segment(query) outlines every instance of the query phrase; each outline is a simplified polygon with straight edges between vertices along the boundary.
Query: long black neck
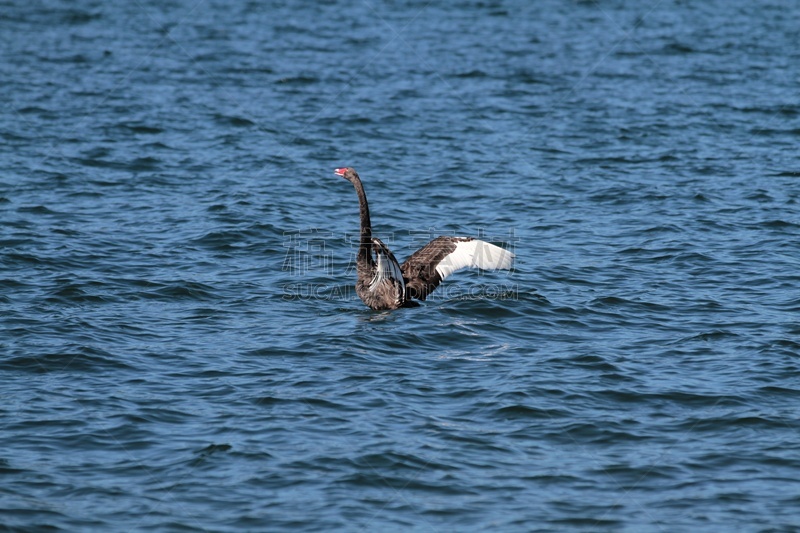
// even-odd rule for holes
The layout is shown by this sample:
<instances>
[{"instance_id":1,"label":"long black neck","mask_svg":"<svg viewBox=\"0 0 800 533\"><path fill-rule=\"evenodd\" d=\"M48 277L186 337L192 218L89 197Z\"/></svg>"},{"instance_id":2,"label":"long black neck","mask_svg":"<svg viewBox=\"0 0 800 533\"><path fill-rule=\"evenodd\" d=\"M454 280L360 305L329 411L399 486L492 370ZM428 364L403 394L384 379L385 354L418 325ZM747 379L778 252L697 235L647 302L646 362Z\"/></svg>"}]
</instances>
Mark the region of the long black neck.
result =
<instances>
[{"instance_id":1,"label":"long black neck","mask_svg":"<svg viewBox=\"0 0 800 533\"><path fill-rule=\"evenodd\" d=\"M374 262L372 258L371 249L371 224L368 204L365 192L360 179L357 174L352 182L359 198L361 227L360 234L360 244L357 261L361 262L363 261L370 265Z\"/></svg>"}]
</instances>

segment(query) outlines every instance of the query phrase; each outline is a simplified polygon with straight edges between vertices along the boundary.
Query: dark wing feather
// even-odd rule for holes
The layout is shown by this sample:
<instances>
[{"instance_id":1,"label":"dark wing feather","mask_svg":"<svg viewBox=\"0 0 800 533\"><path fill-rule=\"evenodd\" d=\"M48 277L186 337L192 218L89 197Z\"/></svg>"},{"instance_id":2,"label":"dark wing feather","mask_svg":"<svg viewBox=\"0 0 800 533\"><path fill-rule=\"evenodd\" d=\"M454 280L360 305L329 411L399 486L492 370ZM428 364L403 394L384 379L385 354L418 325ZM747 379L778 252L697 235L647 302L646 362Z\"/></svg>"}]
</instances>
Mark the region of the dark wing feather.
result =
<instances>
[{"instance_id":1,"label":"dark wing feather","mask_svg":"<svg viewBox=\"0 0 800 533\"><path fill-rule=\"evenodd\" d=\"M434 239L411 255L400 267L406 282L406 299L414 298L424 301L428 295L436 289L443 279L436 268L445 257L456 250L456 243L470 241L474 239L467 237L459 237L441 236Z\"/></svg>"},{"instance_id":2,"label":"dark wing feather","mask_svg":"<svg viewBox=\"0 0 800 533\"><path fill-rule=\"evenodd\" d=\"M372 238L373 248L376 257L373 268L362 276L360 273L357 285L357 293L368 306L374 309L395 309L404 305L405 299L405 289L403 276L400 267L393 254L384 243L377 238Z\"/></svg>"}]
</instances>

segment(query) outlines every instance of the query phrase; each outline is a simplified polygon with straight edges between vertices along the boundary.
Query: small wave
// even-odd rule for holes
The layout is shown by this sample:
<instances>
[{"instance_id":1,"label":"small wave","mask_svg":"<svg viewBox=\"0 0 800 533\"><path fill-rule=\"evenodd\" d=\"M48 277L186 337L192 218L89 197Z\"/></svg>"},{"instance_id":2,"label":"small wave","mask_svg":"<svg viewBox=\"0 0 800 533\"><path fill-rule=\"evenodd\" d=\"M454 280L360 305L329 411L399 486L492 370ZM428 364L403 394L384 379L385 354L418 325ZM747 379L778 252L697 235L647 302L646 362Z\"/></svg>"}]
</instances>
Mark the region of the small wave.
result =
<instances>
[{"instance_id":1,"label":"small wave","mask_svg":"<svg viewBox=\"0 0 800 533\"><path fill-rule=\"evenodd\" d=\"M200 282L182 281L181 282L165 283L155 283L158 289L139 292L138 296L148 299L153 299L182 300L182 299L203 301L215 299L217 297L213 288Z\"/></svg>"},{"instance_id":2,"label":"small wave","mask_svg":"<svg viewBox=\"0 0 800 533\"><path fill-rule=\"evenodd\" d=\"M276 81L277 84L284 85L297 85L301 86L315 84L321 80L315 76L297 75L299 76L290 76L281 78Z\"/></svg>"},{"instance_id":3,"label":"small wave","mask_svg":"<svg viewBox=\"0 0 800 533\"><path fill-rule=\"evenodd\" d=\"M783 418L776 418L753 415L737 416L729 414L724 416L704 418L694 417L684 420L673 426L676 431L687 431L693 433L702 433L709 432L713 433L747 429L765 430L782 430L787 428L787 421ZM718 407L717 403L712 406Z\"/></svg>"},{"instance_id":4,"label":"small wave","mask_svg":"<svg viewBox=\"0 0 800 533\"><path fill-rule=\"evenodd\" d=\"M93 292L95 289L104 290L104 285L100 283L75 283L67 282L61 284L58 288L52 291L45 299L45 301L63 303L67 304L72 303L108 303L116 300L116 298L108 294L98 294Z\"/></svg>"},{"instance_id":5,"label":"small wave","mask_svg":"<svg viewBox=\"0 0 800 533\"><path fill-rule=\"evenodd\" d=\"M777 129L767 128L752 128L750 131L751 134L761 136L775 136L788 135L795 136L800 135L800 128Z\"/></svg>"},{"instance_id":6,"label":"small wave","mask_svg":"<svg viewBox=\"0 0 800 533\"><path fill-rule=\"evenodd\" d=\"M104 350L90 346L67 346L57 352L44 352L40 354L30 354L14 356L0 361L0 368L9 371L20 371L36 373L61 372L90 372L108 369L132 369L119 358Z\"/></svg>"},{"instance_id":7,"label":"small wave","mask_svg":"<svg viewBox=\"0 0 800 533\"><path fill-rule=\"evenodd\" d=\"M127 168L129 170L137 172L140 171L150 171L157 170L160 166L162 162L160 159L150 156L145 157L140 157L136 158L128 163Z\"/></svg>"},{"instance_id":8,"label":"small wave","mask_svg":"<svg viewBox=\"0 0 800 533\"><path fill-rule=\"evenodd\" d=\"M159 134L165 131L163 128L155 126L151 126L135 122L121 122L117 124L117 128L136 134L149 135Z\"/></svg>"},{"instance_id":9,"label":"small wave","mask_svg":"<svg viewBox=\"0 0 800 533\"><path fill-rule=\"evenodd\" d=\"M775 173L771 174L772 176L781 177L791 177L793 178L800 177L800 170L784 170L786 171L782 171Z\"/></svg>"},{"instance_id":10,"label":"small wave","mask_svg":"<svg viewBox=\"0 0 800 533\"><path fill-rule=\"evenodd\" d=\"M697 52L697 50L691 46L682 43L676 42L672 42L664 46L659 52L665 55L681 55L692 54Z\"/></svg>"},{"instance_id":11,"label":"small wave","mask_svg":"<svg viewBox=\"0 0 800 533\"><path fill-rule=\"evenodd\" d=\"M456 73L451 76L458 78L483 78L488 77L487 73L481 70L477 69L473 69L468 71Z\"/></svg>"},{"instance_id":12,"label":"small wave","mask_svg":"<svg viewBox=\"0 0 800 533\"><path fill-rule=\"evenodd\" d=\"M255 122L247 118L238 116L217 114L214 118L218 124L240 128L245 127L250 127L257 126Z\"/></svg>"},{"instance_id":13,"label":"small wave","mask_svg":"<svg viewBox=\"0 0 800 533\"><path fill-rule=\"evenodd\" d=\"M249 238L248 232L241 230L214 230L200 237L193 239L190 243L214 250L228 251L236 247Z\"/></svg>"},{"instance_id":14,"label":"small wave","mask_svg":"<svg viewBox=\"0 0 800 533\"><path fill-rule=\"evenodd\" d=\"M739 336L739 334L732 331L718 329L713 330L684 337L674 342L673 344L689 343L697 341L707 342L731 338L735 338Z\"/></svg>"},{"instance_id":15,"label":"small wave","mask_svg":"<svg viewBox=\"0 0 800 533\"><path fill-rule=\"evenodd\" d=\"M211 444L200 450L195 453L196 457L190 462L191 467L196 467L202 464L215 455L228 452L232 450L232 445L225 443L223 444Z\"/></svg>"},{"instance_id":16,"label":"small wave","mask_svg":"<svg viewBox=\"0 0 800 533\"><path fill-rule=\"evenodd\" d=\"M570 412L560 409L544 409L518 404L497 408L494 412L496 416L502 419L562 419L571 416Z\"/></svg>"},{"instance_id":17,"label":"small wave","mask_svg":"<svg viewBox=\"0 0 800 533\"><path fill-rule=\"evenodd\" d=\"M26 206L20 207L16 210L20 213L24 213L40 215L54 215L59 213L43 205L36 205L34 206Z\"/></svg>"}]
</instances>

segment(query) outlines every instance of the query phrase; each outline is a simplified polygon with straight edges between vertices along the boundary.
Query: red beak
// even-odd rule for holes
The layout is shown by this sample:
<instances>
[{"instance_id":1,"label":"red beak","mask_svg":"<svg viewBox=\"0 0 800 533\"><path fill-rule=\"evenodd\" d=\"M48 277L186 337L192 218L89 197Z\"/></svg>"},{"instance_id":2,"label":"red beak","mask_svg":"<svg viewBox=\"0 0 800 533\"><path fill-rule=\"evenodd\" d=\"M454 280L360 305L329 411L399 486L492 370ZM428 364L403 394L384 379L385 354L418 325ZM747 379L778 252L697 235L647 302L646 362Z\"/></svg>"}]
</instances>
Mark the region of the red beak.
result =
<instances>
[{"instance_id":1,"label":"red beak","mask_svg":"<svg viewBox=\"0 0 800 533\"><path fill-rule=\"evenodd\" d=\"M346 170L346 168L336 168L334 171L335 174L339 176L343 176Z\"/></svg>"}]
</instances>

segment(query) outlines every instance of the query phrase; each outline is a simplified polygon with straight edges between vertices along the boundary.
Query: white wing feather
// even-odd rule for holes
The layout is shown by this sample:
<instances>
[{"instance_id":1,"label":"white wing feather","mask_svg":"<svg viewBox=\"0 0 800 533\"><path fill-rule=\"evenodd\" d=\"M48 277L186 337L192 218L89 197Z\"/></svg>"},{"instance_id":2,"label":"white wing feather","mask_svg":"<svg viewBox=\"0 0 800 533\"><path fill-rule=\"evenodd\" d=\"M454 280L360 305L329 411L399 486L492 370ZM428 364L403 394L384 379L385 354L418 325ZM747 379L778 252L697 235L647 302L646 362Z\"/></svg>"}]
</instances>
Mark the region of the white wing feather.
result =
<instances>
[{"instance_id":1,"label":"white wing feather","mask_svg":"<svg viewBox=\"0 0 800 533\"><path fill-rule=\"evenodd\" d=\"M370 284L370 291L376 287L383 281L390 278L397 280L403 288L404 291L405 286L402 273L398 265L382 253L376 253L377 262L375 274Z\"/></svg>"},{"instance_id":2,"label":"white wing feather","mask_svg":"<svg viewBox=\"0 0 800 533\"><path fill-rule=\"evenodd\" d=\"M454 272L466 268L478 268L487 270L502 269L510 269L513 263L514 255L515 254L495 245L477 239L468 241L457 242L455 250L443 258L436 267L436 270L443 280Z\"/></svg>"}]
</instances>

